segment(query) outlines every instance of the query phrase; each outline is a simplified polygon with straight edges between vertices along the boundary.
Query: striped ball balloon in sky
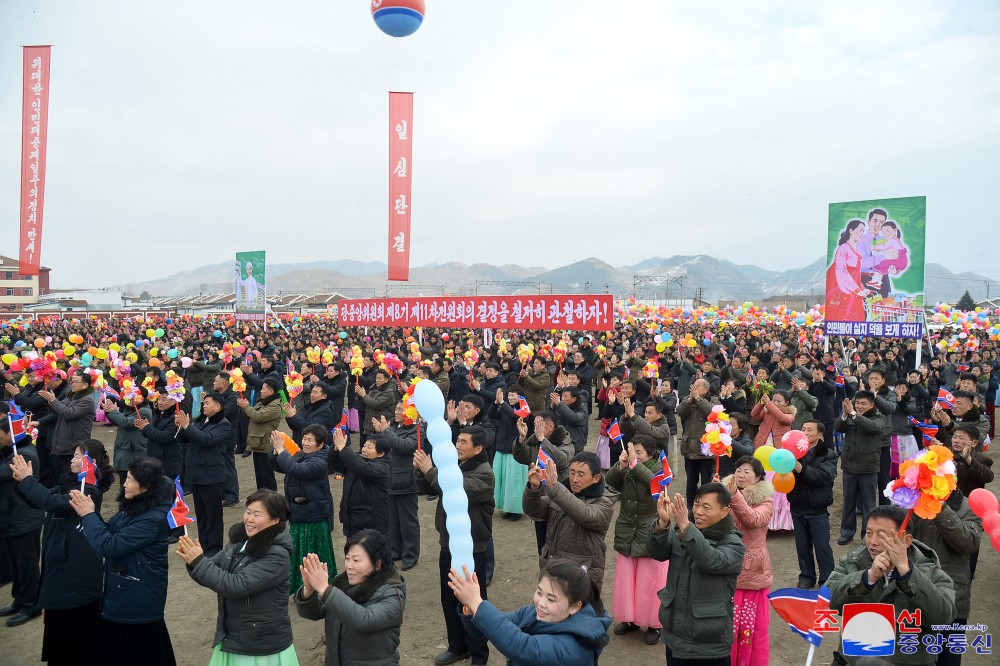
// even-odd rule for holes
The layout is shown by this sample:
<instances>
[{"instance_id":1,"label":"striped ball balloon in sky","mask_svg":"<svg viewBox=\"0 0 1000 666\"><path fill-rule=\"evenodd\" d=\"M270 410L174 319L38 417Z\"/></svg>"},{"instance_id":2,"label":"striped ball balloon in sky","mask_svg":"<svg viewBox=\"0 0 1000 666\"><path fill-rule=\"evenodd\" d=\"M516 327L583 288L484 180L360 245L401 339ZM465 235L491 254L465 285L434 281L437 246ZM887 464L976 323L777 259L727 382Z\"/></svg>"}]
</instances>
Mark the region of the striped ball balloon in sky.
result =
<instances>
[{"instance_id":1,"label":"striped ball balloon in sky","mask_svg":"<svg viewBox=\"0 0 1000 666\"><path fill-rule=\"evenodd\" d=\"M423 20L425 9L424 0L372 0L371 7L374 20L379 29L383 32L394 37L405 37L414 33L420 26Z\"/></svg>"}]
</instances>

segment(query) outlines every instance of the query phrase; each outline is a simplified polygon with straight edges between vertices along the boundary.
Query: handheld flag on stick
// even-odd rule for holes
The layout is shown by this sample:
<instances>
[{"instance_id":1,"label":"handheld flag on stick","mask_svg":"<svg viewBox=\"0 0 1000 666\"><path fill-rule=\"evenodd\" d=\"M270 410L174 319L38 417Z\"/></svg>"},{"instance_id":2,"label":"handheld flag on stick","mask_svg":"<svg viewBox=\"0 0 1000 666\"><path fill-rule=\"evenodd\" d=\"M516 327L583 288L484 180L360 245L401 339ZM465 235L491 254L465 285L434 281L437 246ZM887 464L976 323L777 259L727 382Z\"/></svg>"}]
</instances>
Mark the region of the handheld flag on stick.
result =
<instances>
[{"instance_id":1,"label":"handheld flag on stick","mask_svg":"<svg viewBox=\"0 0 1000 666\"><path fill-rule=\"evenodd\" d=\"M519 401L518 408L514 410L515 414L520 418L527 418L532 413L524 396L519 396Z\"/></svg>"},{"instance_id":2,"label":"handheld flag on stick","mask_svg":"<svg viewBox=\"0 0 1000 666\"><path fill-rule=\"evenodd\" d=\"M660 462L663 469L652 478L650 485L651 493L654 500L658 500L662 492L665 492L666 486L672 482L672 473L667 460L666 452L661 449L660 456Z\"/></svg>"},{"instance_id":3,"label":"handheld flag on stick","mask_svg":"<svg viewBox=\"0 0 1000 666\"><path fill-rule=\"evenodd\" d=\"M773 608L789 625L790 629L808 642L810 646L806 664L810 665L816 648L822 642L822 634L831 631L837 631L837 627L823 622L824 614L829 612L831 591L825 585L818 590L806 590L795 588L788 588L776 590L770 593L768 597ZM833 614L830 615L829 623L833 622Z\"/></svg>"},{"instance_id":4,"label":"handheld flag on stick","mask_svg":"<svg viewBox=\"0 0 1000 666\"><path fill-rule=\"evenodd\" d=\"M924 440L930 440L935 437L938 431L939 427L936 425L925 423L918 420L911 416L908 416L908 420L911 425L921 431Z\"/></svg>"},{"instance_id":5,"label":"handheld flag on stick","mask_svg":"<svg viewBox=\"0 0 1000 666\"><path fill-rule=\"evenodd\" d=\"M937 396L936 401L943 404L947 409L954 409L955 405L955 396L944 388L940 388Z\"/></svg>"},{"instance_id":6,"label":"handheld flag on stick","mask_svg":"<svg viewBox=\"0 0 1000 666\"><path fill-rule=\"evenodd\" d=\"M536 463L538 468L544 472L548 471L549 465L555 466L555 461L540 447L539 447L537 459ZM543 487L546 485L546 475L543 474L541 482Z\"/></svg>"},{"instance_id":7,"label":"handheld flag on stick","mask_svg":"<svg viewBox=\"0 0 1000 666\"><path fill-rule=\"evenodd\" d=\"M345 436L349 436L350 432L348 424L348 412L345 408L342 413L342 417L336 428L342 430Z\"/></svg>"},{"instance_id":8,"label":"handheld flag on stick","mask_svg":"<svg viewBox=\"0 0 1000 666\"><path fill-rule=\"evenodd\" d=\"M618 443L622 441L623 436L620 429L618 418L614 418L611 422L608 427L607 432L609 438L614 441Z\"/></svg>"},{"instance_id":9,"label":"handheld flag on stick","mask_svg":"<svg viewBox=\"0 0 1000 666\"><path fill-rule=\"evenodd\" d=\"M185 536L187 533L186 525L196 521L189 516L189 508L183 499L183 492L180 481L179 476L175 478L175 491L176 495L174 503L167 514L167 521L172 530L184 526Z\"/></svg>"},{"instance_id":10,"label":"handheld flag on stick","mask_svg":"<svg viewBox=\"0 0 1000 666\"><path fill-rule=\"evenodd\" d=\"M85 451L82 462L81 471L77 476L80 483L80 493L84 492L85 485L97 485L96 470L96 466L94 462Z\"/></svg>"},{"instance_id":11,"label":"handheld flag on stick","mask_svg":"<svg viewBox=\"0 0 1000 666\"><path fill-rule=\"evenodd\" d=\"M16 444L27 438L25 415L17 406L13 401L8 401L9 409L7 416L9 431L12 441L14 454L17 455Z\"/></svg>"}]
</instances>

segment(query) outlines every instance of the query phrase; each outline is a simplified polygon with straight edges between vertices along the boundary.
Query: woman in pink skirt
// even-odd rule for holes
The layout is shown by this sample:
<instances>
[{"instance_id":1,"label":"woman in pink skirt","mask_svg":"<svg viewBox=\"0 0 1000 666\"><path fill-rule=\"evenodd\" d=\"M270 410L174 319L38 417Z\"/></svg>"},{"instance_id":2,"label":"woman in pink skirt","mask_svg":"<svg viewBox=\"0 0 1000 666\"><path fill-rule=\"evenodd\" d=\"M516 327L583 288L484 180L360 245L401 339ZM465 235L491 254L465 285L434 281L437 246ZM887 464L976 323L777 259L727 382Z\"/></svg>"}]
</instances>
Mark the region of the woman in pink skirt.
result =
<instances>
[{"instance_id":1,"label":"woman in pink skirt","mask_svg":"<svg viewBox=\"0 0 1000 666\"><path fill-rule=\"evenodd\" d=\"M615 527L614 549L618 553L614 585L613 614L618 623L613 630L616 635L621 635L647 627L645 642L653 646L659 641L661 626L659 619L660 601L657 594L666 584L668 562L660 562L646 556L645 549L647 534L656 515L656 503L652 496L650 486L653 477L661 470L660 453L651 437L640 434L633 438L606 476L606 483L620 492L620 512Z\"/></svg>"},{"instance_id":2,"label":"woman in pink skirt","mask_svg":"<svg viewBox=\"0 0 1000 666\"><path fill-rule=\"evenodd\" d=\"M764 394L751 413L753 419L759 420L761 424L754 441L755 450L761 446L768 445L780 448L781 437L790 430L797 410L791 403L789 392L778 389L771 398ZM769 526L770 530L794 530L794 525L791 517L790 506L784 494L776 494L774 498L773 515Z\"/></svg>"},{"instance_id":3,"label":"woman in pink skirt","mask_svg":"<svg viewBox=\"0 0 1000 666\"><path fill-rule=\"evenodd\" d=\"M769 659L769 629L770 609L768 594L774 577L765 540L773 510L774 487L766 480L765 471L760 462L751 456L744 456L737 460L734 474L722 480L732 497L730 506L733 518L746 546L743 568L737 580L737 588L734 600L734 639L731 654L731 666L767 666Z\"/></svg>"}]
</instances>

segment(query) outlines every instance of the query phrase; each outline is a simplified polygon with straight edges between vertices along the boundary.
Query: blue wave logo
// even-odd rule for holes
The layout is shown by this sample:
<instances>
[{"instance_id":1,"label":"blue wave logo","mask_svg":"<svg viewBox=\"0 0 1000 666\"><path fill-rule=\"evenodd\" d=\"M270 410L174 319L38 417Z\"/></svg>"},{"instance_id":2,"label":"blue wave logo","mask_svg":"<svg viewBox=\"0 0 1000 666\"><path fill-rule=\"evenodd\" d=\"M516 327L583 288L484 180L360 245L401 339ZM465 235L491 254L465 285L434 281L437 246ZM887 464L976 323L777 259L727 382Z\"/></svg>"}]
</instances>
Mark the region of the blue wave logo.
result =
<instances>
[{"instance_id":1,"label":"blue wave logo","mask_svg":"<svg viewBox=\"0 0 1000 666\"><path fill-rule=\"evenodd\" d=\"M882 641L875 643L869 643L847 640L843 640L842 647L844 656L890 656L894 654L895 648L895 641Z\"/></svg>"}]
</instances>

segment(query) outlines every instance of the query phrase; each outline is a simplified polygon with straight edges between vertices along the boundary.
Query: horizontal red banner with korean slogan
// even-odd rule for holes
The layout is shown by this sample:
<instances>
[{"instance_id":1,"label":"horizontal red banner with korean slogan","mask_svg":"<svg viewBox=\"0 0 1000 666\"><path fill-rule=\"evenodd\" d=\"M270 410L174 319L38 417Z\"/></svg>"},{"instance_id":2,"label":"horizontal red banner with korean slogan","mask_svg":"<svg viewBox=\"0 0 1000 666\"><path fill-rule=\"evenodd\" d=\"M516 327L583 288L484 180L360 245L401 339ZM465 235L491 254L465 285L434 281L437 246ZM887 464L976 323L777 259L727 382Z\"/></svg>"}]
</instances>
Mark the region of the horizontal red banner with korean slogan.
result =
<instances>
[{"instance_id":1,"label":"horizontal red banner with korean slogan","mask_svg":"<svg viewBox=\"0 0 1000 666\"><path fill-rule=\"evenodd\" d=\"M595 295L568 295L429 297L341 300L338 307L338 324L346 326L410 326L458 328L531 329L544 329L612 331L614 323L613 294Z\"/></svg>"}]
</instances>

